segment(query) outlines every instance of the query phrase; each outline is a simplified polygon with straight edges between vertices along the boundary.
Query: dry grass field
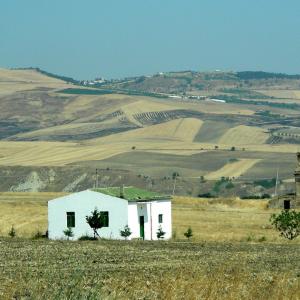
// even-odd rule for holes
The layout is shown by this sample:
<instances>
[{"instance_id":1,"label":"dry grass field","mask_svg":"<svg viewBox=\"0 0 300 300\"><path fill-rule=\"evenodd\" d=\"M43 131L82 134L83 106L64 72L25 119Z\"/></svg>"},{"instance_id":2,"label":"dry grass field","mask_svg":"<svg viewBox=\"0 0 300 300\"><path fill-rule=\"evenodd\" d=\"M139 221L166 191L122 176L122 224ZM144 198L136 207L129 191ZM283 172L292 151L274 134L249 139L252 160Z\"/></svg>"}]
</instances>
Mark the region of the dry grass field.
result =
<instances>
[{"instance_id":1,"label":"dry grass field","mask_svg":"<svg viewBox=\"0 0 300 300\"><path fill-rule=\"evenodd\" d=\"M237 145L235 146L246 145L244 146L251 145L257 145L264 144L267 139L269 136L264 130L263 128L244 126L245 125L241 125L230 129L220 138L219 143L222 144Z\"/></svg>"},{"instance_id":2,"label":"dry grass field","mask_svg":"<svg viewBox=\"0 0 300 300\"><path fill-rule=\"evenodd\" d=\"M227 199L215 199L209 200L181 197L176 197L173 201L173 240L168 242L111 241L85 242L35 240L28 238L38 230L45 230L47 225L46 214L46 204L48 199L62 195L54 193L0 193L0 226L2 230L0 240L0 299L7 299L147 299L300 299L300 260L299 241L289 242L282 239L269 225L268 218L273 211L268 210L266 201ZM14 223L19 238L4 237L9 228L10 223ZM194 235L191 241L184 240L183 233L189 225L193 228Z\"/></svg>"},{"instance_id":3,"label":"dry grass field","mask_svg":"<svg viewBox=\"0 0 300 300\"><path fill-rule=\"evenodd\" d=\"M223 177L237 178L244 174L250 169L257 163L261 160L257 159L241 159L241 160L234 162L230 162L218 170L207 174L205 177L208 180L217 180Z\"/></svg>"}]
</instances>

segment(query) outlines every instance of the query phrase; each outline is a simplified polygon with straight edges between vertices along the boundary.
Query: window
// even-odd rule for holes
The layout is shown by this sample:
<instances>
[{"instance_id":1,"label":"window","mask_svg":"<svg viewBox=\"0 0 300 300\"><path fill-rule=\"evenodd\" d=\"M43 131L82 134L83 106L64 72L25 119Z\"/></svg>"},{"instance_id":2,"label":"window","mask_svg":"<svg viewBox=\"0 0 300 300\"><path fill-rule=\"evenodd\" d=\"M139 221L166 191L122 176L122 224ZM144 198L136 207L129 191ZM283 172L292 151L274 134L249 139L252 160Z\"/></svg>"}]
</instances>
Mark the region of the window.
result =
<instances>
[{"instance_id":1,"label":"window","mask_svg":"<svg viewBox=\"0 0 300 300\"><path fill-rule=\"evenodd\" d=\"M159 214L158 217L158 221L159 223L163 223L163 214Z\"/></svg>"},{"instance_id":2,"label":"window","mask_svg":"<svg viewBox=\"0 0 300 300\"><path fill-rule=\"evenodd\" d=\"M103 224L102 228L103 227L109 227L109 212L107 211L101 211L100 214L102 218Z\"/></svg>"},{"instance_id":3,"label":"window","mask_svg":"<svg viewBox=\"0 0 300 300\"><path fill-rule=\"evenodd\" d=\"M70 227L75 227L75 212L67 212L67 225L68 229Z\"/></svg>"}]
</instances>

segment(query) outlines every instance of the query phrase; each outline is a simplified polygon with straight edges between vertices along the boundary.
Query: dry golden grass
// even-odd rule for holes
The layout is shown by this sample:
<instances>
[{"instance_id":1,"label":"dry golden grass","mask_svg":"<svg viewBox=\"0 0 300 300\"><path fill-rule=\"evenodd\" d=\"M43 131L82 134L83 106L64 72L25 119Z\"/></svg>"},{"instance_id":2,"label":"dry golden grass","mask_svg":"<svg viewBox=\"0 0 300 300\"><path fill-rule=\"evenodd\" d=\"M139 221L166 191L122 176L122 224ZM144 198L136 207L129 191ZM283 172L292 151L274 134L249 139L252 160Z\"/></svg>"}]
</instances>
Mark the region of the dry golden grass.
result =
<instances>
[{"instance_id":1,"label":"dry golden grass","mask_svg":"<svg viewBox=\"0 0 300 300\"><path fill-rule=\"evenodd\" d=\"M285 90L280 89L276 90L259 90L257 91L266 95L281 99L287 98L291 99L300 100L300 90Z\"/></svg>"},{"instance_id":2,"label":"dry golden grass","mask_svg":"<svg viewBox=\"0 0 300 300\"><path fill-rule=\"evenodd\" d=\"M205 178L209 180L217 180L223 177L237 178L246 172L251 168L257 163L261 160L259 159L240 159L239 161L231 163L228 163L218 170L215 171L207 174Z\"/></svg>"},{"instance_id":3,"label":"dry golden grass","mask_svg":"<svg viewBox=\"0 0 300 300\"><path fill-rule=\"evenodd\" d=\"M220 138L219 143L221 144L225 144L234 146L249 145L257 145L264 144L267 139L268 139L269 135L265 133L263 128L246 126L245 125L241 125L230 129Z\"/></svg>"},{"instance_id":4,"label":"dry golden grass","mask_svg":"<svg viewBox=\"0 0 300 300\"><path fill-rule=\"evenodd\" d=\"M134 143L143 142L147 141L152 148L152 143L158 142L163 145L163 144L167 145L170 141L179 142L192 142L197 134L203 123L200 119L187 118L182 118L143 128L132 130L128 132L123 133L119 133L112 136L108 136L103 138L95 139L91 142L95 143L103 141L101 142L109 143L122 142L127 143L129 142Z\"/></svg>"},{"instance_id":5,"label":"dry golden grass","mask_svg":"<svg viewBox=\"0 0 300 300\"><path fill-rule=\"evenodd\" d=\"M265 238L269 242L285 242L274 229L270 226L269 219L272 213L279 211L267 209L267 201L261 200L217 199L210 200L184 197L176 197L173 201L173 228L176 233L176 238L182 238L185 231L190 225L194 232L194 240L217 241L246 241L258 242L260 238ZM293 242L300 244L299 239Z\"/></svg>"},{"instance_id":6,"label":"dry golden grass","mask_svg":"<svg viewBox=\"0 0 300 300\"><path fill-rule=\"evenodd\" d=\"M183 155L189 155L205 152L200 149L213 150L216 144L204 143L193 143L192 141L202 123L200 120L189 119L185 119L184 123L179 120L171 124L162 124L105 137L77 143L73 142L40 142L30 141L26 142L4 141L0 141L0 165L5 166L61 166L76 162L81 162L93 160L102 160L120 154L132 151L132 146L135 146L137 150L164 153ZM298 145L242 145L247 151L251 151L281 153L296 153L298 150ZM228 150L237 144L219 144L219 150ZM240 146L235 149L240 150L242 146ZM194 127L189 126L194 123Z\"/></svg>"},{"instance_id":7,"label":"dry golden grass","mask_svg":"<svg viewBox=\"0 0 300 300\"><path fill-rule=\"evenodd\" d=\"M46 76L34 70L15 70L1 69L0 67L0 95L5 95L14 93L20 91L30 90L42 87L46 87L54 89L69 87L66 83L60 80Z\"/></svg>"},{"instance_id":8,"label":"dry golden grass","mask_svg":"<svg viewBox=\"0 0 300 300\"><path fill-rule=\"evenodd\" d=\"M13 225L19 236L28 237L32 236L37 230L44 232L47 230L47 201L66 194L64 193L52 193L48 192L42 193L17 192L19 193L9 192L2 192L0 195L0 235L6 235Z\"/></svg>"}]
</instances>

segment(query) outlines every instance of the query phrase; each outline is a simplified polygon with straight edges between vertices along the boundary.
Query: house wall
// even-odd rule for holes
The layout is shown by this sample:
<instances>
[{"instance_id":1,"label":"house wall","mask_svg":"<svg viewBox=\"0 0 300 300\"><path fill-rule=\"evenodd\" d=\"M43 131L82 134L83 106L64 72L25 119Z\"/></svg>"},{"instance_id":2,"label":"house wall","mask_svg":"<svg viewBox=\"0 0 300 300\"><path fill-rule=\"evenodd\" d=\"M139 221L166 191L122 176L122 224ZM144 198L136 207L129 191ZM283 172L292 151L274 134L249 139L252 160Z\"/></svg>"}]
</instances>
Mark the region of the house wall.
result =
<instances>
[{"instance_id":1,"label":"house wall","mask_svg":"<svg viewBox=\"0 0 300 300\"><path fill-rule=\"evenodd\" d=\"M125 200L100 193L87 190L82 192L76 193L63 197L52 200L48 202L48 223L49 239L61 239L65 238L63 232L67 227L67 219L66 212L75 212L75 228L72 228L74 233L73 239L77 239L83 235L93 236L93 231L87 223L85 217L90 214L96 208L100 211L109 211L109 227L101 228L98 232L100 237L117 239L121 238L120 231L128 222L128 202Z\"/></svg>"},{"instance_id":2,"label":"house wall","mask_svg":"<svg viewBox=\"0 0 300 300\"><path fill-rule=\"evenodd\" d=\"M162 230L166 232L164 239L168 239L172 237L171 207L171 200L158 200L160 201L143 202L145 203L137 202L128 202L128 225L132 232L130 238L140 238L140 223L139 225L140 216L144 216L144 220L145 222L144 226L145 238L147 240L157 240L156 233L160 225L162 226ZM158 214L163 214L163 223L159 224L158 219Z\"/></svg>"},{"instance_id":3,"label":"house wall","mask_svg":"<svg viewBox=\"0 0 300 300\"><path fill-rule=\"evenodd\" d=\"M172 222L171 205L171 201L169 200L165 200L163 201L158 201L153 204L152 209L152 219L153 235L153 239L157 239L156 234L157 231L160 225L165 233L164 239L170 239L172 236ZM159 224L158 220L158 216L159 214L163 214L163 223Z\"/></svg>"}]
</instances>

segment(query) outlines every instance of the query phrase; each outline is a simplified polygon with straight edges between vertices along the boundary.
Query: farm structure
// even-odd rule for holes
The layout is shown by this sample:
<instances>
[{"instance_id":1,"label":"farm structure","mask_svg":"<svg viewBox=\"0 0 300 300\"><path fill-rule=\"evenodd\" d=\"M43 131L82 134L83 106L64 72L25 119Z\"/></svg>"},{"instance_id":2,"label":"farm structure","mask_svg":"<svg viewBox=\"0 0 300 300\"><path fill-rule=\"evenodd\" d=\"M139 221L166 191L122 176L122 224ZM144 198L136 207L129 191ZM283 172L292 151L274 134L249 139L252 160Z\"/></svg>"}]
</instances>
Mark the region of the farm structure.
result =
<instances>
[{"instance_id":1,"label":"farm structure","mask_svg":"<svg viewBox=\"0 0 300 300\"><path fill-rule=\"evenodd\" d=\"M283 195L273 198L269 203L269 207L274 207L286 209L295 208L300 208L300 152L298 152L297 155L297 159L298 165L294 172L295 180L295 193L291 194Z\"/></svg>"},{"instance_id":2,"label":"farm structure","mask_svg":"<svg viewBox=\"0 0 300 300\"><path fill-rule=\"evenodd\" d=\"M171 197L160 195L155 193L132 187L111 187L83 191L48 201L48 233L49 239L64 239L64 233L62 232L68 228L72 228L74 241L82 236L93 236L93 231L88 224L85 217L90 215L95 208L102 214L104 222L103 226L98 232L101 238L114 239L122 239L120 232L127 224L132 233L128 239L135 238L149 240L157 240L156 233L160 227L165 233L164 238L167 239L171 238L172 232L171 207Z\"/></svg>"}]
</instances>

